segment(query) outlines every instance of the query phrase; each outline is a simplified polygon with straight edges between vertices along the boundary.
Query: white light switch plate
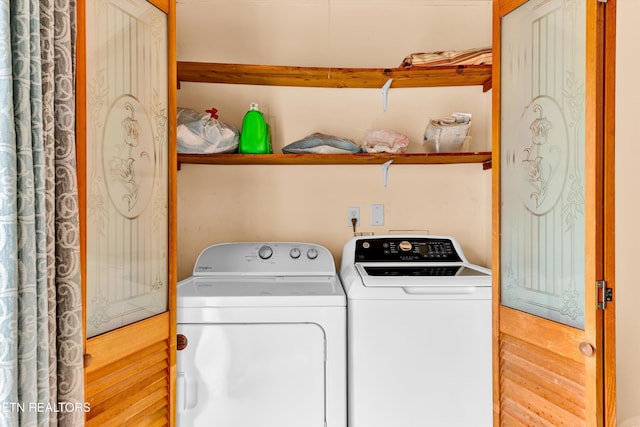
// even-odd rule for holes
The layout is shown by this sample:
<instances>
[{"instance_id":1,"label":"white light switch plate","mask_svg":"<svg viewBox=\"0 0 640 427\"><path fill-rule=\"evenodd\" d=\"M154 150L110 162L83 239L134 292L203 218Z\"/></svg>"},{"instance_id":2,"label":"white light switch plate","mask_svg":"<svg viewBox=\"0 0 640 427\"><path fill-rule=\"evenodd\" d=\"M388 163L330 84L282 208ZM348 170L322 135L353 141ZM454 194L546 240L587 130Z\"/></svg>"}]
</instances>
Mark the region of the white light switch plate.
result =
<instances>
[{"instance_id":1,"label":"white light switch plate","mask_svg":"<svg viewBox=\"0 0 640 427\"><path fill-rule=\"evenodd\" d=\"M384 205L382 204L371 204L371 225L374 226L380 226L384 225Z\"/></svg>"}]
</instances>

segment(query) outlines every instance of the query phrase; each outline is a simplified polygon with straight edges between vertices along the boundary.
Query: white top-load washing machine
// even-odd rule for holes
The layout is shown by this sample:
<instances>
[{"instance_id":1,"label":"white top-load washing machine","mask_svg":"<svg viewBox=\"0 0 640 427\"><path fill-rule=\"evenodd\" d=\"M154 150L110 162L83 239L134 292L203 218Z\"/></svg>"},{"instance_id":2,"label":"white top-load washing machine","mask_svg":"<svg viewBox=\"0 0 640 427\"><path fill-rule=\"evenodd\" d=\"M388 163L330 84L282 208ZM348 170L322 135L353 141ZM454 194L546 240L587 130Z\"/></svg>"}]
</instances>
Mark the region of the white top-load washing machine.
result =
<instances>
[{"instance_id":1,"label":"white top-load washing machine","mask_svg":"<svg viewBox=\"0 0 640 427\"><path fill-rule=\"evenodd\" d=\"M228 427L346 427L346 298L338 277L332 255L322 246L304 243L277 242L273 243L232 243L209 246L198 256L192 276L178 284L177 306L178 338L177 369L178 374L177 405L178 425L185 427L209 426Z\"/></svg>"},{"instance_id":2,"label":"white top-load washing machine","mask_svg":"<svg viewBox=\"0 0 640 427\"><path fill-rule=\"evenodd\" d=\"M356 237L344 246L340 273L348 302L348 411L349 427L488 427L492 425L492 351L491 270L468 263L455 238L439 236L395 235Z\"/></svg>"}]
</instances>

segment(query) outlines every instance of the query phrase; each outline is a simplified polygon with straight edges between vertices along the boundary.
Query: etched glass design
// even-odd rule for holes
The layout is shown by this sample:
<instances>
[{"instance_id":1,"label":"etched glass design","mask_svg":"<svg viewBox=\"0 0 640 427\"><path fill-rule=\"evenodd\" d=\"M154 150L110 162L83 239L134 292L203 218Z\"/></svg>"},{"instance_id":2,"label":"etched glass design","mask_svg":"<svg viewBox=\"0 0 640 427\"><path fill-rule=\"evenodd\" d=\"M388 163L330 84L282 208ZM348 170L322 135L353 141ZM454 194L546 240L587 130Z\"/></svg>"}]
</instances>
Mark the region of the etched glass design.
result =
<instances>
[{"instance_id":1,"label":"etched glass design","mask_svg":"<svg viewBox=\"0 0 640 427\"><path fill-rule=\"evenodd\" d=\"M87 335L91 337L166 311L168 294L168 158L167 114L168 94L167 65L167 19L164 13L144 0L87 0L87 234Z\"/></svg>"},{"instance_id":2,"label":"etched glass design","mask_svg":"<svg viewBox=\"0 0 640 427\"><path fill-rule=\"evenodd\" d=\"M506 306L578 328L584 328L585 250L584 186L585 102L586 1L581 0L530 0L502 19L501 60L501 238L501 303Z\"/></svg>"}]
</instances>

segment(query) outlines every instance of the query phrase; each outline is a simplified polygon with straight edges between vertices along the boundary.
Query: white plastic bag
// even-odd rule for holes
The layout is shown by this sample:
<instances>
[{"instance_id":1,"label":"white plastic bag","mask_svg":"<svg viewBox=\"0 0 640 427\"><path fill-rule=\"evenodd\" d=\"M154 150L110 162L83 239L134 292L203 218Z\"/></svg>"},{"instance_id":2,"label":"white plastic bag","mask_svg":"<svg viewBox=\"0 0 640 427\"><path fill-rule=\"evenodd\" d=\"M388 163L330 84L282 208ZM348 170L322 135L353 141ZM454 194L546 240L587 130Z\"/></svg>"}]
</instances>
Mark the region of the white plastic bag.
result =
<instances>
[{"instance_id":1,"label":"white plastic bag","mask_svg":"<svg viewBox=\"0 0 640 427\"><path fill-rule=\"evenodd\" d=\"M299 154L303 153L322 154L332 154L357 153L361 151L359 147L351 140L317 132L307 136L282 148L282 152L286 154Z\"/></svg>"},{"instance_id":2,"label":"white plastic bag","mask_svg":"<svg viewBox=\"0 0 640 427\"><path fill-rule=\"evenodd\" d=\"M470 136L469 136L471 124L471 114L465 113L454 113L449 117L444 117L430 120L425 131L424 140L427 152L456 152L465 151L468 147Z\"/></svg>"},{"instance_id":3,"label":"white plastic bag","mask_svg":"<svg viewBox=\"0 0 640 427\"><path fill-rule=\"evenodd\" d=\"M378 153L382 152L393 153L404 153L406 150L409 143L408 137L394 130L382 129L384 130L370 130L366 132L363 138L362 145L363 150L368 153Z\"/></svg>"},{"instance_id":4,"label":"white plastic bag","mask_svg":"<svg viewBox=\"0 0 640 427\"><path fill-rule=\"evenodd\" d=\"M186 154L199 154L222 153L232 152L237 149L239 142L239 133L237 129L218 120L215 108L207 111L208 112L201 113L185 108L178 108L177 123L177 134L178 152Z\"/></svg>"}]
</instances>

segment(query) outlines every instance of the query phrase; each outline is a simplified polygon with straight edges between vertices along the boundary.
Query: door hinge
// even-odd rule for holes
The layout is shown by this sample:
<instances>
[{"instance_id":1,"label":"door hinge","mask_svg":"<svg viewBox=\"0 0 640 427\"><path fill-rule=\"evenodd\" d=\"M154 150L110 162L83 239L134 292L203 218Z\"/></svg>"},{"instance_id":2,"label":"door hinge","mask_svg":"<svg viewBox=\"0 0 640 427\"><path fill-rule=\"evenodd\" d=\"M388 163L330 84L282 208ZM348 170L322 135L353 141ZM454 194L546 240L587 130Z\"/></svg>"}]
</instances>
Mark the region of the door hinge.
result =
<instances>
[{"instance_id":1,"label":"door hinge","mask_svg":"<svg viewBox=\"0 0 640 427\"><path fill-rule=\"evenodd\" d=\"M602 280L596 282L597 292L597 309L602 310L606 309L606 302L613 302L613 290L607 286L606 281Z\"/></svg>"}]
</instances>

